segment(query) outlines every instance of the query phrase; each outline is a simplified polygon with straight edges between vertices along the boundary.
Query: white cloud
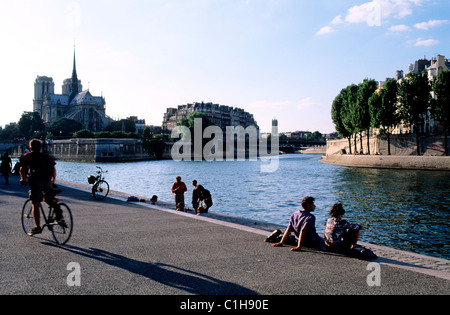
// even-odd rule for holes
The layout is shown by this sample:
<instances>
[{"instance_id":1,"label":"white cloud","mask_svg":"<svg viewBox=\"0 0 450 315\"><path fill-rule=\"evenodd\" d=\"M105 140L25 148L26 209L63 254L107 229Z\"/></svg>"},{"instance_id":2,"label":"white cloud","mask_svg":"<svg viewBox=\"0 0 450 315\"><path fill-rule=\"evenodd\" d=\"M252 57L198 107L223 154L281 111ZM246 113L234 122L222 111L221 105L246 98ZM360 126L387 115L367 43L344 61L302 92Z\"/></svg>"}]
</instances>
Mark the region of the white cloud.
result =
<instances>
[{"instance_id":1,"label":"white cloud","mask_svg":"<svg viewBox=\"0 0 450 315\"><path fill-rule=\"evenodd\" d=\"M419 38L417 39L412 41L413 45L417 47L418 47L422 46L427 47L439 44L439 41L434 39L429 39L425 40L421 38Z\"/></svg>"},{"instance_id":2,"label":"white cloud","mask_svg":"<svg viewBox=\"0 0 450 315\"><path fill-rule=\"evenodd\" d=\"M345 22L342 19L342 15L339 15L335 17L331 22L331 24L335 25L342 24Z\"/></svg>"},{"instance_id":3,"label":"white cloud","mask_svg":"<svg viewBox=\"0 0 450 315\"><path fill-rule=\"evenodd\" d=\"M375 3L375 1L371 1L373 2L368 2L358 6L355 6L349 9L348 12L347 16L345 17L345 21L349 23L361 23L366 22L372 10L373 6Z\"/></svg>"},{"instance_id":4,"label":"white cloud","mask_svg":"<svg viewBox=\"0 0 450 315\"><path fill-rule=\"evenodd\" d=\"M402 32L409 31L411 28L409 26L405 25L393 25L395 26L391 26L388 30L388 31L393 32Z\"/></svg>"},{"instance_id":5,"label":"white cloud","mask_svg":"<svg viewBox=\"0 0 450 315\"><path fill-rule=\"evenodd\" d=\"M383 21L391 17L399 19L413 14L413 8L416 6L420 6L428 0L372 0L359 5L354 6L347 10L347 13L344 17L341 15L336 16L329 24L329 25L322 28L317 32L317 35L323 35L335 32L336 30L333 26L347 23L348 24L366 23L370 26L381 26ZM410 27L405 25L396 25L389 28L389 32L401 32L410 30ZM443 22L444 21L431 21L424 24L429 27ZM445 22L449 22L446 19Z\"/></svg>"},{"instance_id":6,"label":"white cloud","mask_svg":"<svg viewBox=\"0 0 450 315\"><path fill-rule=\"evenodd\" d=\"M349 23L363 23L367 21L371 15L376 14L380 14L380 19L386 19L391 17L398 18L403 18L412 14L413 12L413 7L421 5L425 0L372 0L374 1L367 2L361 5L350 8L346 17L345 16L345 21Z\"/></svg>"},{"instance_id":7,"label":"white cloud","mask_svg":"<svg viewBox=\"0 0 450 315\"><path fill-rule=\"evenodd\" d=\"M415 28L423 30L428 30L431 28L440 26L446 24L450 23L449 22L448 20L429 20L431 21L415 24L414 26Z\"/></svg>"},{"instance_id":8,"label":"white cloud","mask_svg":"<svg viewBox=\"0 0 450 315\"><path fill-rule=\"evenodd\" d=\"M335 28L334 30L331 26L326 26L322 28L317 32L317 35L324 35L329 34L335 32Z\"/></svg>"}]
</instances>

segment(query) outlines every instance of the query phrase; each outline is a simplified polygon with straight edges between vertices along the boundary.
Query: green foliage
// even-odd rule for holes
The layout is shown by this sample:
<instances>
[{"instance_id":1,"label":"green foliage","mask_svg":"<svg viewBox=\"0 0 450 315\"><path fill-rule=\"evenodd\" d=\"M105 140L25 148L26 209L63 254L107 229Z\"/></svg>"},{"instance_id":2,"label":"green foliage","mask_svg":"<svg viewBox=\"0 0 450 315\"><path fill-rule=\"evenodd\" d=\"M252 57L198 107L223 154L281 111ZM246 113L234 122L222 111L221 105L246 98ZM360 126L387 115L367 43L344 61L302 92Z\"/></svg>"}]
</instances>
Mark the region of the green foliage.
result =
<instances>
[{"instance_id":1,"label":"green foliage","mask_svg":"<svg viewBox=\"0 0 450 315\"><path fill-rule=\"evenodd\" d=\"M447 157L449 153L448 146L448 129L450 126L450 71L444 71L440 72L436 81L433 86L433 90L435 94L435 98L432 103L431 111L433 116L444 126L445 136L445 154Z\"/></svg>"},{"instance_id":2,"label":"green foliage","mask_svg":"<svg viewBox=\"0 0 450 315\"><path fill-rule=\"evenodd\" d=\"M17 126L17 125L12 124L14 125L8 125L2 130L0 130L0 139L7 140L12 140L22 138L23 136Z\"/></svg>"},{"instance_id":3,"label":"green foliage","mask_svg":"<svg viewBox=\"0 0 450 315\"><path fill-rule=\"evenodd\" d=\"M199 112L194 112L190 114L189 113L188 118L183 118L176 124L179 126L185 126L193 130L194 128L195 119L201 119L202 121L202 126L204 130L207 127L212 125L212 123L208 117L207 114Z\"/></svg>"},{"instance_id":4,"label":"green foliage","mask_svg":"<svg viewBox=\"0 0 450 315\"><path fill-rule=\"evenodd\" d=\"M19 131L21 136L27 139L37 138L39 134L45 130L45 125L42 119L39 114L40 113L34 112L24 112L21 117L17 125Z\"/></svg>"},{"instance_id":5,"label":"green foliage","mask_svg":"<svg viewBox=\"0 0 450 315\"><path fill-rule=\"evenodd\" d=\"M342 89L338 95L334 100L332 104L332 108L331 112L332 120L335 125L336 130L340 136L344 138L348 138L352 135L351 131L347 129L343 122L343 118L345 109L344 106L346 106L346 93L345 89Z\"/></svg>"},{"instance_id":6,"label":"green foliage","mask_svg":"<svg viewBox=\"0 0 450 315\"><path fill-rule=\"evenodd\" d=\"M78 131L73 134L73 138L92 138L94 137L94 133L86 129L83 129Z\"/></svg>"},{"instance_id":7,"label":"green foliage","mask_svg":"<svg viewBox=\"0 0 450 315\"><path fill-rule=\"evenodd\" d=\"M113 122L105 128L105 131L111 131L109 132L119 131L127 133L136 131L136 126L134 121L126 119L122 119L122 120Z\"/></svg>"},{"instance_id":8,"label":"green foliage","mask_svg":"<svg viewBox=\"0 0 450 315\"><path fill-rule=\"evenodd\" d=\"M344 98L344 106L341 112L343 116L342 117L342 122L346 129L353 134L360 132L354 122L353 115L355 111L356 104L357 102L357 98L358 86L354 84L350 84L344 91L343 100Z\"/></svg>"},{"instance_id":9,"label":"green foliage","mask_svg":"<svg viewBox=\"0 0 450 315\"><path fill-rule=\"evenodd\" d=\"M147 139L143 140L143 147L145 151L150 155L148 156L154 156L158 159L161 159L163 155L164 151L166 145L165 142L159 139Z\"/></svg>"},{"instance_id":10,"label":"green foliage","mask_svg":"<svg viewBox=\"0 0 450 315\"><path fill-rule=\"evenodd\" d=\"M323 134L318 131L316 131L314 132L309 135L308 135L307 139L310 140L322 140L323 138Z\"/></svg>"},{"instance_id":11,"label":"green foliage","mask_svg":"<svg viewBox=\"0 0 450 315\"><path fill-rule=\"evenodd\" d=\"M75 120L63 118L56 121L48 128L48 132L51 132L55 137L55 139L68 138L72 137L74 133L83 129L83 125Z\"/></svg>"},{"instance_id":12,"label":"green foliage","mask_svg":"<svg viewBox=\"0 0 450 315\"><path fill-rule=\"evenodd\" d=\"M403 79L399 86L398 93L399 111L401 119L405 122L419 126L422 122L422 115L426 114L431 101L431 88L426 71L416 75L413 73L408 74L406 78ZM416 133L418 132L418 128L416 128Z\"/></svg>"},{"instance_id":13,"label":"green foliage","mask_svg":"<svg viewBox=\"0 0 450 315\"><path fill-rule=\"evenodd\" d=\"M397 111L397 97L398 85L396 81L392 79L390 79L385 82L384 88L380 91L373 94L369 99L369 106L371 118L371 126L374 128L379 128L383 134L387 135L388 145L388 155L392 154L391 153L390 148L390 140L391 128L400 123L400 120Z\"/></svg>"},{"instance_id":14,"label":"green foliage","mask_svg":"<svg viewBox=\"0 0 450 315\"><path fill-rule=\"evenodd\" d=\"M362 131L366 130L370 127L371 119L369 107L369 99L377 89L377 82L373 80L367 80L362 83L358 85L358 88L356 96L356 103L353 104L352 109L352 123L356 131Z\"/></svg>"},{"instance_id":15,"label":"green foliage","mask_svg":"<svg viewBox=\"0 0 450 315\"><path fill-rule=\"evenodd\" d=\"M94 137L97 138L131 138L136 139L140 138L140 136L133 132L129 132L115 131L112 132L108 131L104 131L100 132L94 133Z\"/></svg>"},{"instance_id":16,"label":"green foliage","mask_svg":"<svg viewBox=\"0 0 450 315\"><path fill-rule=\"evenodd\" d=\"M420 155L420 127L422 123L422 116L426 114L430 104L431 98L431 86L428 79L427 73L425 71L416 75L413 73L408 74L406 78L403 79L399 86L398 93L399 111L400 117L405 123L414 124L414 131L416 135L416 139L417 155Z\"/></svg>"},{"instance_id":17,"label":"green foliage","mask_svg":"<svg viewBox=\"0 0 450 315\"><path fill-rule=\"evenodd\" d=\"M432 113L436 120L438 120L442 125L446 127L450 127L450 71L441 71L436 81L433 86L433 90L435 94L435 99L432 105Z\"/></svg>"}]
</instances>

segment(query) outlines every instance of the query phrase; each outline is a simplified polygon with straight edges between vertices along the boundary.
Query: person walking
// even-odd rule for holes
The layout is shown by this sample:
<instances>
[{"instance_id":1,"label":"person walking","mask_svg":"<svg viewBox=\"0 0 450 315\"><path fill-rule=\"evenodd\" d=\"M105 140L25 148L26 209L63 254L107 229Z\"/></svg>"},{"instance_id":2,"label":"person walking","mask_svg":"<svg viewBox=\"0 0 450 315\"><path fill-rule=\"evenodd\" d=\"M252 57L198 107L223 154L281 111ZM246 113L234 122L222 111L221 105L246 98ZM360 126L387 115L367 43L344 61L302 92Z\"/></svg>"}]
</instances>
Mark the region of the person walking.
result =
<instances>
[{"instance_id":1,"label":"person walking","mask_svg":"<svg viewBox=\"0 0 450 315\"><path fill-rule=\"evenodd\" d=\"M175 205L182 203L184 204L184 194L187 190L187 188L184 182L181 181L181 177L179 176L176 177L176 182L173 183L172 188L171 190L174 195L175 203Z\"/></svg>"},{"instance_id":2,"label":"person walking","mask_svg":"<svg viewBox=\"0 0 450 315\"><path fill-rule=\"evenodd\" d=\"M0 169L5 179L5 185L8 185L9 183L9 177L11 173L12 167L12 162L7 152L6 152L3 157L1 163Z\"/></svg>"}]
</instances>

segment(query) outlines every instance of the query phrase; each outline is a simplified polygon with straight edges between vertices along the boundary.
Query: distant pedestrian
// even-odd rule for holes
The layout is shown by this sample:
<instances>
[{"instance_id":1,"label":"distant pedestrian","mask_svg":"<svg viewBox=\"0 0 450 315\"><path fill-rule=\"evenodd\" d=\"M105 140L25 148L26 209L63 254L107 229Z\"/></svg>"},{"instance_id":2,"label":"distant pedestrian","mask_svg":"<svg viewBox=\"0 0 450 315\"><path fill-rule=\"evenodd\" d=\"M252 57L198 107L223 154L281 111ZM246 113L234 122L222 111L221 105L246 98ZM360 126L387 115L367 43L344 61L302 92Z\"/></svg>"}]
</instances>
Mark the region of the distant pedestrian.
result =
<instances>
[{"instance_id":1,"label":"distant pedestrian","mask_svg":"<svg viewBox=\"0 0 450 315\"><path fill-rule=\"evenodd\" d=\"M181 177L179 176L176 177L176 182L172 185L172 189L171 190L174 195L175 201L175 205L179 205L177 204L182 203L184 204L184 194L187 190L187 188L184 182L181 181Z\"/></svg>"},{"instance_id":2,"label":"distant pedestrian","mask_svg":"<svg viewBox=\"0 0 450 315\"><path fill-rule=\"evenodd\" d=\"M1 167L0 165L1 172L5 178L5 184L8 185L9 183L9 177L11 173L12 167L12 162L7 152L6 152L3 157L1 163Z\"/></svg>"},{"instance_id":3,"label":"distant pedestrian","mask_svg":"<svg viewBox=\"0 0 450 315\"><path fill-rule=\"evenodd\" d=\"M194 188L193 187L192 198L192 203L191 201L194 211L195 212L199 206L199 194L197 190L198 184L196 180L193 180L192 184Z\"/></svg>"},{"instance_id":4,"label":"distant pedestrian","mask_svg":"<svg viewBox=\"0 0 450 315\"><path fill-rule=\"evenodd\" d=\"M197 189L199 196L199 205L196 212L198 216L206 216L208 212L209 209L213 204L212 198L209 190L205 189L202 185L197 185Z\"/></svg>"},{"instance_id":5,"label":"distant pedestrian","mask_svg":"<svg viewBox=\"0 0 450 315\"><path fill-rule=\"evenodd\" d=\"M153 195L151 199L150 200L150 201L152 205L156 205L156 203L158 200L158 199L157 195Z\"/></svg>"}]
</instances>

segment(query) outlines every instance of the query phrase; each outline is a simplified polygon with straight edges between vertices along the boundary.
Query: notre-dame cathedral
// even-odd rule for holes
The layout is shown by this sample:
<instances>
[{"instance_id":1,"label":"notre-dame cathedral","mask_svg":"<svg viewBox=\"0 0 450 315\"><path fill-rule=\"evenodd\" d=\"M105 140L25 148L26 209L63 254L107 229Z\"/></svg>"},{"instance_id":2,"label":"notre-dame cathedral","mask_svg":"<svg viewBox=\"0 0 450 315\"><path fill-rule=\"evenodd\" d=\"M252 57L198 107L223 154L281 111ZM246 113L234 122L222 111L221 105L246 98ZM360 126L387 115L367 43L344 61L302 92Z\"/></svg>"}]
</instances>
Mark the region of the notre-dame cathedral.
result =
<instances>
[{"instance_id":1,"label":"notre-dame cathedral","mask_svg":"<svg viewBox=\"0 0 450 315\"><path fill-rule=\"evenodd\" d=\"M92 96L89 90L83 91L81 83L77 76L75 54L74 52L73 70L71 78L64 80L62 88L62 94L55 94L54 89L55 85L51 77L42 76L38 76L35 83L33 107L33 111L39 113L46 124L51 124L56 121L63 118L72 119L77 121L83 124L84 128L94 132L103 131L113 120L106 115L105 110L105 100L103 96Z\"/></svg>"}]
</instances>

